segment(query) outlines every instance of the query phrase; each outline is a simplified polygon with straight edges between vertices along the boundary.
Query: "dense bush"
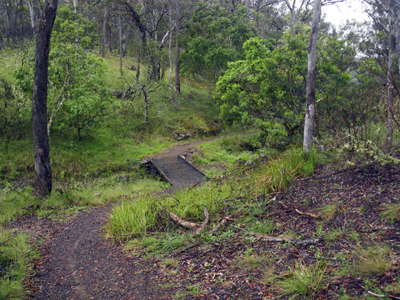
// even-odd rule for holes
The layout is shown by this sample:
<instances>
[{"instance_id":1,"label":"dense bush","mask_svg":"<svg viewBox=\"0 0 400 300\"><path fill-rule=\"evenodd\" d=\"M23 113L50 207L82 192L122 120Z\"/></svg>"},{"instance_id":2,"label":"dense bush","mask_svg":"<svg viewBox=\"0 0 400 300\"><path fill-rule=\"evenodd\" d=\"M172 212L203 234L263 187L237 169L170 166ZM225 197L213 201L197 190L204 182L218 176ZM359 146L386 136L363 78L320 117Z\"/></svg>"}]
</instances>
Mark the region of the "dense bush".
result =
<instances>
[{"instance_id":1,"label":"dense bush","mask_svg":"<svg viewBox=\"0 0 400 300\"><path fill-rule=\"evenodd\" d=\"M248 125L255 125L261 129L263 133L262 137L264 143L281 145L286 143L300 131L304 117L305 93L305 83L307 68L307 29L297 35L285 34L277 46L259 38L252 38L243 45L245 58L229 64L228 70L220 77L217 83L217 100L220 105L222 118L229 124L236 123ZM337 59L340 55L348 57L352 50L345 47L344 43L331 36L324 36L331 45L339 44L333 51L331 46L320 50L321 54L318 64L318 74L317 79L318 91L317 98L321 109L327 110L328 107L335 106L347 100L342 97L343 92L352 77L346 72L350 62Z\"/></svg>"}]
</instances>

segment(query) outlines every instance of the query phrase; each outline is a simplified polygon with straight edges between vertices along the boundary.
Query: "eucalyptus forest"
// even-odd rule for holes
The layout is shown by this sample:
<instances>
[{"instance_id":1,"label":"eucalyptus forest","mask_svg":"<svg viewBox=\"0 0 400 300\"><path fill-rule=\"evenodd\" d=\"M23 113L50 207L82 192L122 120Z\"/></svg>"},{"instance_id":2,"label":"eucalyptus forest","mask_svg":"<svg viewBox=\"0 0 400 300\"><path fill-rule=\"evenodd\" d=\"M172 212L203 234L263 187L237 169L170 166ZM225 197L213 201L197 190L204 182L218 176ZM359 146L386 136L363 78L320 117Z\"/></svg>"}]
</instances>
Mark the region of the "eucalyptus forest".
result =
<instances>
[{"instance_id":1,"label":"eucalyptus forest","mask_svg":"<svg viewBox=\"0 0 400 300\"><path fill-rule=\"evenodd\" d=\"M101 299L400 299L400 0L0 0L0 299Z\"/></svg>"}]
</instances>

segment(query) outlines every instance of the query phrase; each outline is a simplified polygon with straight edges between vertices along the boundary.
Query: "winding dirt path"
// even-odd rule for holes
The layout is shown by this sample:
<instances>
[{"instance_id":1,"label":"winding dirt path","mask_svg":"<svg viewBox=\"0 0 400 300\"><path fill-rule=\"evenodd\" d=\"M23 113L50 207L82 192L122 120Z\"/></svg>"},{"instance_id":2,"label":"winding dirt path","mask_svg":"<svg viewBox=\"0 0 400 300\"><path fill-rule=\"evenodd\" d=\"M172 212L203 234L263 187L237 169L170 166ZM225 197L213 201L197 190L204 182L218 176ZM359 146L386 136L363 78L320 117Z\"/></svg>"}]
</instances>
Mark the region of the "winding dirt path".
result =
<instances>
[{"instance_id":1,"label":"winding dirt path","mask_svg":"<svg viewBox=\"0 0 400 300\"><path fill-rule=\"evenodd\" d=\"M36 275L32 280L32 292L31 299L84 300L92 299L101 300L122 299L126 300L143 299L171 299L171 290L160 288L157 278L157 266L139 261L133 261L125 256L119 246L104 238L103 228L113 205L109 205L97 208L81 213L62 228L53 234L53 237L42 247L42 258L35 266ZM176 146L153 158L158 159L168 159L189 151L195 146L207 141L212 141L215 137Z\"/></svg>"}]
</instances>

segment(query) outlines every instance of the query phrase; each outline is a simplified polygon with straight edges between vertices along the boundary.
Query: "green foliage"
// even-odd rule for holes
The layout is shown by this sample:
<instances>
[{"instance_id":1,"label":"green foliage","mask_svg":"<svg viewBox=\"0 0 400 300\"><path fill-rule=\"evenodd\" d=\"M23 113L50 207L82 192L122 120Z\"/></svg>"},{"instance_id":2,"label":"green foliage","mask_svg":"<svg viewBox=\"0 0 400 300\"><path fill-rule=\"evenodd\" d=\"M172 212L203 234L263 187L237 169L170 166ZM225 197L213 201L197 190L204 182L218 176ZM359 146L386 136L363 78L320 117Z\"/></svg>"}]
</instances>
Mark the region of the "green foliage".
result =
<instances>
[{"instance_id":1,"label":"green foliage","mask_svg":"<svg viewBox=\"0 0 400 300\"><path fill-rule=\"evenodd\" d=\"M30 110L29 111L30 106L26 98L22 96L20 92L11 83L4 79L0 78L0 138L4 137L6 141L13 139L21 138L27 126L27 122Z\"/></svg>"},{"instance_id":2,"label":"green foliage","mask_svg":"<svg viewBox=\"0 0 400 300\"><path fill-rule=\"evenodd\" d=\"M326 280L326 266L323 262L317 261L315 264L308 266L298 263L294 267L290 269L289 276L279 281L278 281L277 285L281 288L283 293L290 296L290 299L296 299L301 297L312 298L314 294L324 288Z\"/></svg>"},{"instance_id":3,"label":"green foliage","mask_svg":"<svg viewBox=\"0 0 400 300\"><path fill-rule=\"evenodd\" d=\"M96 48L99 37L96 31L96 23L90 20L81 14L74 11L73 7L69 6L61 6L57 12L57 16L56 21L53 28L52 37L52 42L60 45L62 44L66 45L70 44L74 44L79 45L80 48L87 50L92 50Z\"/></svg>"},{"instance_id":4,"label":"green foliage","mask_svg":"<svg viewBox=\"0 0 400 300\"><path fill-rule=\"evenodd\" d=\"M231 11L226 8L216 5L204 4L197 9L188 25L187 29L185 33L184 44L185 51L182 56L182 63L183 71L192 75L197 74L212 78L216 78L226 67L228 62L239 59L242 55L242 44L248 39L254 35L254 31L247 17L247 10L243 7Z\"/></svg>"},{"instance_id":5,"label":"green foliage","mask_svg":"<svg viewBox=\"0 0 400 300\"><path fill-rule=\"evenodd\" d=\"M81 135L81 131L98 124L105 111L109 98L104 87L104 73L105 69L103 60L87 51L92 46L94 37L89 34L93 28L93 23L81 16L72 13L70 8L64 7L57 18L53 34L49 62L49 97L48 101L49 113L49 124L58 129L66 131L71 128L75 128L79 139ZM21 65L16 74L18 84L28 97L31 96L33 84L34 64L33 59L23 59ZM33 58L32 53L27 53L28 57Z\"/></svg>"},{"instance_id":6,"label":"green foliage","mask_svg":"<svg viewBox=\"0 0 400 300\"><path fill-rule=\"evenodd\" d=\"M231 63L228 68L217 82L217 100L219 104L222 118L229 124L238 123L246 125L255 125L261 129L263 133L261 137L263 142L277 146L287 145L289 139L296 135L301 127L303 119L303 113L305 101L305 82L307 67L307 31L303 30L296 35L285 34L277 46L267 41L257 38L250 39L243 45L245 58ZM330 96L335 88L336 94L348 83L351 77L344 71L348 64L338 60L338 56L349 50L344 46L344 42L338 41L334 37L325 36L329 43L340 43L340 47L336 47L336 52L321 50L321 57L318 63L318 74L317 79L319 86L317 98L324 101L324 106L328 106L339 99Z\"/></svg>"}]
</instances>

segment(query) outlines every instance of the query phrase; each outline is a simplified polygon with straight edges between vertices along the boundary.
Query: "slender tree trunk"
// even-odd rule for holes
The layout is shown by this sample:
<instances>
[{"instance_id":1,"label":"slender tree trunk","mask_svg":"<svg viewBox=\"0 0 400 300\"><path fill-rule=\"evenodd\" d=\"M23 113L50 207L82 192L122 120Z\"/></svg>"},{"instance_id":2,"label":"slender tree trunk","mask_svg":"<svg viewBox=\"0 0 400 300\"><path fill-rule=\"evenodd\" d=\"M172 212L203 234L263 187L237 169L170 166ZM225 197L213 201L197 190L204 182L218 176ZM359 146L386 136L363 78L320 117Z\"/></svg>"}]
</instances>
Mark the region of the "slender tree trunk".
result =
<instances>
[{"instance_id":1,"label":"slender tree trunk","mask_svg":"<svg viewBox=\"0 0 400 300\"><path fill-rule=\"evenodd\" d=\"M28 10L29 10L30 20L31 24L32 32L35 33L37 24L37 15L38 5L37 0L27 0Z\"/></svg>"},{"instance_id":2,"label":"slender tree trunk","mask_svg":"<svg viewBox=\"0 0 400 300\"><path fill-rule=\"evenodd\" d=\"M169 25L171 32L169 36L168 47L169 68L168 75L168 81L170 82L172 81L173 63L173 54L172 50L173 34L172 27L173 29L172 6L172 1L169 1Z\"/></svg>"},{"instance_id":3,"label":"slender tree trunk","mask_svg":"<svg viewBox=\"0 0 400 300\"><path fill-rule=\"evenodd\" d=\"M148 123L149 119L149 103L148 94L144 85L142 87L142 91L144 99L144 122L147 123Z\"/></svg>"},{"instance_id":4,"label":"slender tree trunk","mask_svg":"<svg viewBox=\"0 0 400 300\"><path fill-rule=\"evenodd\" d=\"M314 134L315 120L315 108L316 98L315 85L316 71L317 49L317 43L318 39L319 27L321 16L321 0L314 0L313 13L312 28L309 47L308 60L307 85L306 83L306 108L304 130L303 150L306 153L310 152L312 147Z\"/></svg>"},{"instance_id":5,"label":"slender tree trunk","mask_svg":"<svg viewBox=\"0 0 400 300\"><path fill-rule=\"evenodd\" d=\"M180 71L180 50L179 43L177 37L176 38L176 53L175 72L175 89L178 94L182 93L181 92L181 88Z\"/></svg>"},{"instance_id":6,"label":"slender tree trunk","mask_svg":"<svg viewBox=\"0 0 400 300\"><path fill-rule=\"evenodd\" d=\"M74 13L76 14L78 10L79 3L78 0L73 0Z\"/></svg>"},{"instance_id":7,"label":"slender tree trunk","mask_svg":"<svg viewBox=\"0 0 400 300\"><path fill-rule=\"evenodd\" d=\"M50 158L50 151L49 140L47 130L47 105L48 83L48 65L51 34L57 12L58 0L46 0L44 5L42 14L38 26L38 31L36 41L35 70L35 79L33 93L32 109L33 135L35 150L35 171L37 179L37 191L39 195L46 196L50 194L52 189L52 178Z\"/></svg>"},{"instance_id":8,"label":"slender tree trunk","mask_svg":"<svg viewBox=\"0 0 400 300\"><path fill-rule=\"evenodd\" d=\"M100 54L103 58L104 57L106 56L107 48L107 38L108 40L107 31L108 22L109 14L109 10L108 6L105 6L104 8L102 24L102 41Z\"/></svg>"},{"instance_id":9,"label":"slender tree trunk","mask_svg":"<svg viewBox=\"0 0 400 300\"><path fill-rule=\"evenodd\" d=\"M123 33L122 22L122 18L120 14L118 17L119 41L119 47L120 65L120 75L123 76L123 41Z\"/></svg>"},{"instance_id":10,"label":"slender tree trunk","mask_svg":"<svg viewBox=\"0 0 400 300\"><path fill-rule=\"evenodd\" d=\"M180 18L181 14L179 1L176 1L176 34L175 38L176 42L176 47L175 68L175 88L177 93L180 94L181 92L180 68L180 51L179 38L180 22Z\"/></svg>"},{"instance_id":11,"label":"slender tree trunk","mask_svg":"<svg viewBox=\"0 0 400 300\"><path fill-rule=\"evenodd\" d=\"M386 153L390 153L392 148L393 142L393 125L394 121L393 117L393 106L394 90L394 86L392 74L393 68L393 60L395 49L395 39L393 22L393 18L394 17L390 16L390 25L389 40L389 44L387 66L386 82L387 88L387 94L386 109L387 113L386 126L386 140L385 144L384 149Z\"/></svg>"}]
</instances>

